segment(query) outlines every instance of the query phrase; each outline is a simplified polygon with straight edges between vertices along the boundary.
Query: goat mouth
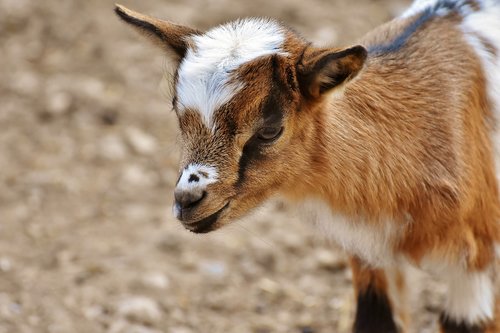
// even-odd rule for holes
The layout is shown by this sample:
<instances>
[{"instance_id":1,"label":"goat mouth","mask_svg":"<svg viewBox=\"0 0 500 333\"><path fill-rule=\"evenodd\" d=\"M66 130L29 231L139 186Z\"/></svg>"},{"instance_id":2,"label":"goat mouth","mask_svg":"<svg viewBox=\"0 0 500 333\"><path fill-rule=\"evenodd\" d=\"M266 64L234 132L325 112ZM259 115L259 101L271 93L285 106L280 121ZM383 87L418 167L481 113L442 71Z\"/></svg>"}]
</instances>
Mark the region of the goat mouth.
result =
<instances>
[{"instance_id":1,"label":"goat mouth","mask_svg":"<svg viewBox=\"0 0 500 333\"><path fill-rule=\"evenodd\" d=\"M228 202L220 209L214 213L200 220L188 224L184 224L185 228L194 233L207 233L216 229L214 226L218 219L221 213L229 206L229 202Z\"/></svg>"}]
</instances>

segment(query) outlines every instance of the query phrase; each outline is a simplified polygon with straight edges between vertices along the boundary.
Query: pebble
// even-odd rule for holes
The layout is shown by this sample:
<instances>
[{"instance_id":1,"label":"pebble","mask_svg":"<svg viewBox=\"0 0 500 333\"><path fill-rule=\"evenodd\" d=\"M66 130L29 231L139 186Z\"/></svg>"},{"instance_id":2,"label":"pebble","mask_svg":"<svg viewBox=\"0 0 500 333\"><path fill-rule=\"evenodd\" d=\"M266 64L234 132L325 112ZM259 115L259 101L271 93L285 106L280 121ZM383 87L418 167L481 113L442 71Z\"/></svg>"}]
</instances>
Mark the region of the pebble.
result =
<instances>
[{"instance_id":1,"label":"pebble","mask_svg":"<svg viewBox=\"0 0 500 333\"><path fill-rule=\"evenodd\" d=\"M284 245L289 251L296 252L300 251L304 245L304 239L303 235L298 234L294 233L283 233L281 241L282 241Z\"/></svg>"},{"instance_id":2,"label":"pebble","mask_svg":"<svg viewBox=\"0 0 500 333\"><path fill-rule=\"evenodd\" d=\"M60 115L67 112L71 106L72 100L71 96L65 92L59 91L48 96L47 100L46 111L53 115Z\"/></svg>"},{"instance_id":3,"label":"pebble","mask_svg":"<svg viewBox=\"0 0 500 333\"><path fill-rule=\"evenodd\" d=\"M137 153L143 155L150 155L154 153L158 150L158 145L156 139L152 136L146 133L140 129L135 127L130 127L125 131L126 135L127 141L133 150Z\"/></svg>"},{"instance_id":4,"label":"pebble","mask_svg":"<svg viewBox=\"0 0 500 333\"><path fill-rule=\"evenodd\" d=\"M157 289L163 289L161 290L167 289L170 285L170 281L167 276L160 272L151 272L141 277L141 282L144 286Z\"/></svg>"},{"instance_id":5,"label":"pebble","mask_svg":"<svg viewBox=\"0 0 500 333\"><path fill-rule=\"evenodd\" d=\"M314 40L315 40L319 43L333 43L338 39L338 35L336 31L329 26L327 27L323 27L315 31L314 36Z\"/></svg>"},{"instance_id":6,"label":"pebble","mask_svg":"<svg viewBox=\"0 0 500 333\"><path fill-rule=\"evenodd\" d=\"M0 260L0 271L5 272L7 272L11 270L12 268L12 263L10 259L6 257L1 257Z\"/></svg>"},{"instance_id":7,"label":"pebble","mask_svg":"<svg viewBox=\"0 0 500 333\"><path fill-rule=\"evenodd\" d=\"M139 165L129 165L125 167L122 175L123 179L128 185L144 187L148 187L153 186L156 182L155 176L152 172L148 172L145 168Z\"/></svg>"},{"instance_id":8,"label":"pebble","mask_svg":"<svg viewBox=\"0 0 500 333\"><path fill-rule=\"evenodd\" d=\"M314 255L317 267L321 269L324 269L332 271L337 271L344 270L347 265L346 259L340 254L332 250L322 249L318 249Z\"/></svg>"},{"instance_id":9,"label":"pebble","mask_svg":"<svg viewBox=\"0 0 500 333\"><path fill-rule=\"evenodd\" d=\"M277 294L281 289L278 283L270 279L266 278L263 278L259 280L258 284L258 288L261 289L261 290L271 294Z\"/></svg>"},{"instance_id":10,"label":"pebble","mask_svg":"<svg viewBox=\"0 0 500 333\"><path fill-rule=\"evenodd\" d=\"M99 305L93 305L88 307L83 310L83 313L86 319L91 320L95 320L103 315L104 313L105 312L103 307Z\"/></svg>"},{"instance_id":11,"label":"pebble","mask_svg":"<svg viewBox=\"0 0 500 333\"><path fill-rule=\"evenodd\" d=\"M216 261L204 261L200 263L198 267L201 272L212 277L218 278L222 278L226 275L227 269L226 265L224 262Z\"/></svg>"},{"instance_id":12,"label":"pebble","mask_svg":"<svg viewBox=\"0 0 500 333\"><path fill-rule=\"evenodd\" d=\"M150 298L142 296L133 296L122 300L118 305L118 313L122 316L132 321L150 325L158 322L161 318L162 314L159 306L157 302Z\"/></svg>"},{"instance_id":13,"label":"pebble","mask_svg":"<svg viewBox=\"0 0 500 333\"><path fill-rule=\"evenodd\" d=\"M111 160L121 160L125 158L127 154L127 150L126 146L123 141L118 135L114 134L108 134L101 139L98 145L99 151L100 156L106 159Z\"/></svg>"}]
</instances>

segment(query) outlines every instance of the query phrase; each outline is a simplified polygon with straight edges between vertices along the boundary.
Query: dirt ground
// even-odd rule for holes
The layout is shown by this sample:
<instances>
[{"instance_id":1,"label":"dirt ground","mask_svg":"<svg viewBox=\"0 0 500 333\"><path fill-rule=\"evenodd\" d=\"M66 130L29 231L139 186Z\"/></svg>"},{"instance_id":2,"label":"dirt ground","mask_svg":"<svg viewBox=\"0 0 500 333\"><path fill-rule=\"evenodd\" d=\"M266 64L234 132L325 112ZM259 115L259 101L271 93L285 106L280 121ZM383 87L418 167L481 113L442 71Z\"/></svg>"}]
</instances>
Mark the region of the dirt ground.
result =
<instances>
[{"instance_id":1,"label":"dirt ground","mask_svg":"<svg viewBox=\"0 0 500 333\"><path fill-rule=\"evenodd\" d=\"M171 214L172 190L176 178L178 154L176 120L169 107L169 63L164 56L116 18L113 12L113 0L0 0L0 333L34 332L193 333L350 332L354 306L351 277L343 255L322 239L285 203L275 200L245 221L208 235L198 236L184 230ZM269 16L279 18L316 43L342 45L352 42L366 31L398 14L408 5L408 1L380 0L244 1L214 0L122 0L130 8L203 29L240 16ZM417 332L433 332L442 293L440 285L426 282L409 284L420 300L411 302Z\"/></svg>"}]
</instances>

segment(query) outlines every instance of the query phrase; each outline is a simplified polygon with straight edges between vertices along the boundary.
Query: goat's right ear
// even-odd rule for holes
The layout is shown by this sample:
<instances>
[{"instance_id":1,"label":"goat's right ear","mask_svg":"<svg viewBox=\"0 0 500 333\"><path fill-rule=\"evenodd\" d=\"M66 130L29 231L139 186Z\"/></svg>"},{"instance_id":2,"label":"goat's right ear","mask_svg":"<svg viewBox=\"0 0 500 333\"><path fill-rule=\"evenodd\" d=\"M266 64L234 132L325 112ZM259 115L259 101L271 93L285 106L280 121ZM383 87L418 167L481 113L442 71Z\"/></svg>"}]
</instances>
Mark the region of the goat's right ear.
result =
<instances>
[{"instance_id":1,"label":"goat's right ear","mask_svg":"<svg viewBox=\"0 0 500 333\"><path fill-rule=\"evenodd\" d=\"M118 16L127 23L131 25L157 45L171 53L178 62L184 57L187 51L190 41L190 36L200 34L200 32L194 29L158 19L136 12L116 3L115 11Z\"/></svg>"},{"instance_id":2,"label":"goat's right ear","mask_svg":"<svg viewBox=\"0 0 500 333\"><path fill-rule=\"evenodd\" d=\"M367 56L367 50L362 46L358 45L344 49L314 49L306 50L301 61L297 66L297 73L299 84L302 94L308 98L316 99L344 84L356 76L363 67L365 61Z\"/></svg>"}]
</instances>

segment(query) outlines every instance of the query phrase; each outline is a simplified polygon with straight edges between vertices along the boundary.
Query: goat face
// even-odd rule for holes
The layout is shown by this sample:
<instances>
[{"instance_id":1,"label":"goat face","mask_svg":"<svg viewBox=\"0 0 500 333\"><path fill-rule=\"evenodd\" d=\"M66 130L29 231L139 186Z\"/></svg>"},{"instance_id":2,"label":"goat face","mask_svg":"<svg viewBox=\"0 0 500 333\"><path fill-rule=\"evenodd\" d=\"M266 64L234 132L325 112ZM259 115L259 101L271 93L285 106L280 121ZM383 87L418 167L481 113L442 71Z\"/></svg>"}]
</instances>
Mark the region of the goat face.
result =
<instances>
[{"instance_id":1,"label":"goat face","mask_svg":"<svg viewBox=\"0 0 500 333\"><path fill-rule=\"evenodd\" d=\"M182 140L182 166L181 175L175 191L176 202L174 206L175 213L188 229L198 232L208 231L238 217L257 205L274 192L293 174L293 170L288 170L290 165L300 163L293 160L300 143L293 128L299 103L298 87L291 64L287 63L287 59L279 55L271 55L258 58L243 65L231 73L226 89L234 89L234 95L225 103L217 107L209 118L198 110L184 106L177 82L178 96L175 107L179 118Z\"/></svg>"},{"instance_id":2,"label":"goat face","mask_svg":"<svg viewBox=\"0 0 500 333\"><path fill-rule=\"evenodd\" d=\"M180 123L182 156L180 174L175 191L174 213L187 229L197 233L209 232L242 216L284 187L299 182L302 175L307 172L314 153L316 122L321 121L314 116L315 105L321 101L326 93L356 75L362 67L366 56L365 48L358 46L343 50L314 48L290 30L273 21L262 19L249 19L232 22L201 33L193 29L148 17L119 6L116 11L120 17L140 30L157 43L167 48L178 62L175 78L175 90L173 105Z\"/></svg>"}]
</instances>

